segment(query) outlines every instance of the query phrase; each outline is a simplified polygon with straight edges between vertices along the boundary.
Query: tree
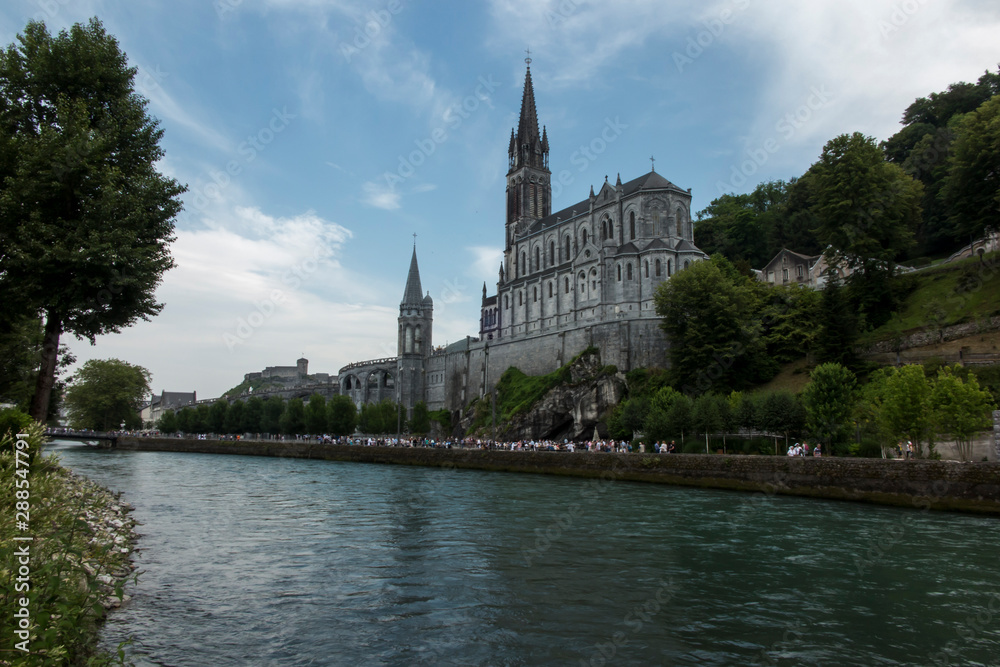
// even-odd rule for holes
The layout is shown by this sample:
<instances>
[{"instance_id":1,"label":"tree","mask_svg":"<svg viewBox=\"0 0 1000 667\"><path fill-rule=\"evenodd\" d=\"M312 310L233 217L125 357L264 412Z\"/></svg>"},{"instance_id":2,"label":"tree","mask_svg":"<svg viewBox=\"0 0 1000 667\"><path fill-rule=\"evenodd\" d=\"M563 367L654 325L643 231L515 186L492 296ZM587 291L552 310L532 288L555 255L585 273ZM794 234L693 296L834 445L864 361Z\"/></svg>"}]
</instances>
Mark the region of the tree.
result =
<instances>
[{"instance_id":1,"label":"tree","mask_svg":"<svg viewBox=\"0 0 1000 667\"><path fill-rule=\"evenodd\" d=\"M976 432L988 428L991 422L990 413L994 406L991 394L980 388L975 376L971 373L964 384L957 374L961 367L954 368L946 367L940 369L929 397L929 403L931 410L931 421L938 433L952 436L956 441L960 455L965 460L972 460L972 439Z\"/></svg>"},{"instance_id":2,"label":"tree","mask_svg":"<svg viewBox=\"0 0 1000 667\"><path fill-rule=\"evenodd\" d=\"M851 371L836 363L827 363L816 367L811 375L811 381L803 393L803 402L808 416L807 424L810 431L827 446L826 451L830 454L836 454L849 435L856 388L856 378Z\"/></svg>"},{"instance_id":3,"label":"tree","mask_svg":"<svg viewBox=\"0 0 1000 667\"><path fill-rule=\"evenodd\" d=\"M280 421L285 409L285 401L279 396L271 396L264 403L261 421L261 431L274 435L282 431Z\"/></svg>"},{"instance_id":4,"label":"tree","mask_svg":"<svg viewBox=\"0 0 1000 667\"><path fill-rule=\"evenodd\" d=\"M918 456L923 456L922 442L929 438L931 422L929 411L930 387L923 366L913 364L903 366L894 372L884 377L881 395L881 419L885 432L893 439L905 439L913 442Z\"/></svg>"},{"instance_id":5,"label":"tree","mask_svg":"<svg viewBox=\"0 0 1000 667\"><path fill-rule=\"evenodd\" d=\"M733 386L741 387L751 382L769 378L776 370L773 361L766 357L759 326L754 317L758 296L756 290L764 288L739 275L731 264L718 254L709 262L697 262L659 285L654 295L657 314L663 318L661 325L671 343L669 353L673 382L686 393L700 393L725 390Z\"/></svg>"},{"instance_id":6,"label":"tree","mask_svg":"<svg viewBox=\"0 0 1000 667\"><path fill-rule=\"evenodd\" d=\"M338 437L348 435L354 432L357 419L357 410L353 401L349 396L343 395L336 395L329 400L328 405L328 429L331 435Z\"/></svg>"},{"instance_id":7,"label":"tree","mask_svg":"<svg viewBox=\"0 0 1000 667\"><path fill-rule=\"evenodd\" d=\"M886 162L874 139L856 132L851 135L840 135L826 144L818 162L809 169L815 202L814 209L819 225L817 232L821 241L828 246L826 254L831 266L849 267L854 271L850 281L862 310L872 325L879 325L893 309L893 298L890 286L897 258L913 245L914 233L921 221L921 201L923 186L904 172L900 166Z\"/></svg>"},{"instance_id":8,"label":"tree","mask_svg":"<svg viewBox=\"0 0 1000 667\"><path fill-rule=\"evenodd\" d=\"M845 290L835 271L830 277L821 294L818 315L818 331L814 346L817 360L822 363L833 362L849 367L853 366L857 361L854 349L858 336L858 326L856 313Z\"/></svg>"},{"instance_id":9,"label":"tree","mask_svg":"<svg viewBox=\"0 0 1000 667\"><path fill-rule=\"evenodd\" d=\"M210 414L207 426L207 430L216 434L223 434L228 432L226 428L227 418L229 407L228 399L220 398L213 403L210 407Z\"/></svg>"},{"instance_id":10,"label":"tree","mask_svg":"<svg viewBox=\"0 0 1000 667\"><path fill-rule=\"evenodd\" d=\"M306 432L315 435L324 434L327 429L327 416L326 401L323 396L314 393L310 397L308 403L305 407L304 427Z\"/></svg>"},{"instance_id":11,"label":"tree","mask_svg":"<svg viewBox=\"0 0 1000 667\"><path fill-rule=\"evenodd\" d=\"M419 401L414 405L411 417L408 425L410 433L417 434L427 434L430 430L430 416L426 405L423 401Z\"/></svg>"},{"instance_id":12,"label":"tree","mask_svg":"<svg viewBox=\"0 0 1000 667\"><path fill-rule=\"evenodd\" d=\"M26 314L44 313L45 322L39 372L31 406L32 417L44 420L55 379L60 337L65 331L93 342L98 335L119 331L141 318L147 320L162 309L154 294L164 272L173 266L168 247L184 187L155 169L164 154L159 144L163 132L146 112L146 100L134 91L135 68L128 67L125 54L96 18L84 26L79 23L53 37L42 22L30 21L16 42L0 53L0 249L0 300L9 310Z\"/></svg>"},{"instance_id":13,"label":"tree","mask_svg":"<svg viewBox=\"0 0 1000 667\"><path fill-rule=\"evenodd\" d=\"M1000 94L964 116L957 124L957 137L954 143L943 193L952 214L951 220L959 234L964 238L979 239L985 232L1000 230Z\"/></svg>"},{"instance_id":14,"label":"tree","mask_svg":"<svg viewBox=\"0 0 1000 667\"><path fill-rule=\"evenodd\" d=\"M199 404L194 410L194 416L191 422L194 432L199 433L209 433L212 429L212 423L211 406L207 404Z\"/></svg>"},{"instance_id":15,"label":"tree","mask_svg":"<svg viewBox=\"0 0 1000 667\"><path fill-rule=\"evenodd\" d=\"M264 401L258 396L253 396L247 402L243 413L240 431L244 433L260 433L262 430L261 425L264 409Z\"/></svg>"},{"instance_id":16,"label":"tree","mask_svg":"<svg viewBox=\"0 0 1000 667\"><path fill-rule=\"evenodd\" d=\"M285 405L285 409L279 420L281 432L286 435L292 435L303 434L305 427L305 412L303 402L301 398L291 398Z\"/></svg>"},{"instance_id":17,"label":"tree","mask_svg":"<svg viewBox=\"0 0 1000 667\"><path fill-rule=\"evenodd\" d=\"M159 431L170 434L178 432L178 420L177 416L173 410L168 410L162 414L156 425Z\"/></svg>"},{"instance_id":18,"label":"tree","mask_svg":"<svg viewBox=\"0 0 1000 667\"><path fill-rule=\"evenodd\" d=\"M149 394L150 373L145 368L116 359L102 360L87 360L72 378L72 384L67 392L66 403L70 413L71 423L74 427L104 431L118 429L124 421L127 428L137 428L142 424L139 414L143 401Z\"/></svg>"},{"instance_id":19,"label":"tree","mask_svg":"<svg viewBox=\"0 0 1000 667\"><path fill-rule=\"evenodd\" d=\"M180 433L193 433L194 429L192 426L194 418L194 410L189 407L185 407L175 414L177 414L177 428Z\"/></svg>"},{"instance_id":20,"label":"tree","mask_svg":"<svg viewBox=\"0 0 1000 667\"><path fill-rule=\"evenodd\" d=\"M698 397L693 403L692 414L691 416L694 427L705 435L706 453L709 453L709 435L717 431L721 428L722 420L718 407L716 395L706 393Z\"/></svg>"},{"instance_id":21,"label":"tree","mask_svg":"<svg viewBox=\"0 0 1000 667\"><path fill-rule=\"evenodd\" d=\"M247 432L243 430L244 416L247 407L243 401L234 401L228 408L225 420L225 432L229 434L238 434Z\"/></svg>"},{"instance_id":22,"label":"tree","mask_svg":"<svg viewBox=\"0 0 1000 667\"><path fill-rule=\"evenodd\" d=\"M678 394L671 404L667 414L667 420L670 426L672 433L679 433L683 445L685 432L690 431L693 427L693 400L684 394Z\"/></svg>"}]
</instances>

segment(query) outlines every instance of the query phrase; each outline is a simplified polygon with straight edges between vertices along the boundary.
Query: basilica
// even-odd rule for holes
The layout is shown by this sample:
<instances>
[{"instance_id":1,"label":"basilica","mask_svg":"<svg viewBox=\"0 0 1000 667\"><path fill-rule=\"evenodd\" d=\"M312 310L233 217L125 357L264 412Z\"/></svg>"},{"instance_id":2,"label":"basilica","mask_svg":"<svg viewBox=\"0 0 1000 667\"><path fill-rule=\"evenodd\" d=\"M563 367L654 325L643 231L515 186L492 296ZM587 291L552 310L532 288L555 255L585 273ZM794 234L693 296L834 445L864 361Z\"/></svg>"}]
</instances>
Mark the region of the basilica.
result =
<instances>
[{"instance_id":1,"label":"basilica","mask_svg":"<svg viewBox=\"0 0 1000 667\"><path fill-rule=\"evenodd\" d=\"M422 292L415 247L412 255L398 321L397 357L350 364L339 372L340 390L360 404L392 398L408 409L422 400L431 409L461 410L471 399L491 389L505 369L513 365L528 374L548 373L588 347L598 347L606 364L616 364L620 370L665 364L667 347L652 300L657 286L705 255L693 243L690 190L681 189L654 170L623 183L620 176L576 204L553 213L548 130L539 126L529 60L526 72L518 125L511 133L506 184L503 260L493 294L484 283L479 333L439 350L432 347L433 299Z\"/></svg>"}]
</instances>

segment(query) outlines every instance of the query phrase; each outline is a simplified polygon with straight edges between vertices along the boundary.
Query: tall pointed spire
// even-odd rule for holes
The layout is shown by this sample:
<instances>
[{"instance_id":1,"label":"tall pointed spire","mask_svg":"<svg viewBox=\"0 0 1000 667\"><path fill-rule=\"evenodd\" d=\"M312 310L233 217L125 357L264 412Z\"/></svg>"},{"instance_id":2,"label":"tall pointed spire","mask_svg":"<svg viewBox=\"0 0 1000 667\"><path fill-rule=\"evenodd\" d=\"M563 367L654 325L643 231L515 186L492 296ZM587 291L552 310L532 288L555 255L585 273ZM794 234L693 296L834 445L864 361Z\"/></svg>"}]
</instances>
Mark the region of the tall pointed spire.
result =
<instances>
[{"instance_id":1,"label":"tall pointed spire","mask_svg":"<svg viewBox=\"0 0 1000 667\"><path fill-rule=\"evenodd\" d=\"M403 298L401 305L415 305L419 306L422 302L423 296L417 260L415 245L414 245L412 256Z\"/></svg>"},{"instance_id":2,"label":"tall pointed spire","mask_svg":"<svg viewBox=\"0 0 1000 667\"><path fill-rule=\"evenodd\" d=\"M512 170L524 166L528 166L547 169L549 147L546 133L540 133L531 73L529 64L526 71L519 121L516 133L512 133L511 143L509 149Z\"/></svg>"}]
</instances>

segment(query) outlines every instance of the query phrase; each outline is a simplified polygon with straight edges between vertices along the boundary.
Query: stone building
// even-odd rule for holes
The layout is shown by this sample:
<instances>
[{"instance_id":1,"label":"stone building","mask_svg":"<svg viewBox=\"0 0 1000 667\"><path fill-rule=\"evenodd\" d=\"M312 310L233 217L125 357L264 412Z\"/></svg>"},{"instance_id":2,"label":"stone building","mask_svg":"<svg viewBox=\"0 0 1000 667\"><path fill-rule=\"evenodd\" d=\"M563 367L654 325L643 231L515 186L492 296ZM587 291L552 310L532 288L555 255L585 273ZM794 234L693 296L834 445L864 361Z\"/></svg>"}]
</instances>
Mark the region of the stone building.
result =
<instances>
[{"instance_id":1,"label":"stone building","mask_svg":"<svg viewBox=\"0 0 1000 667\"><path fill-rule=\"evenodd\" d=\"M656 287L693 262L708 259L693 243L690 190L681 189L654 170L628 181L604 182L599 191L553 214L548 129L539 127L529 60L518 126L512 130L508 154L503 260L492 296L484 283L479 333L442 349L432 349L433 302L421 289L415 247L398 318L397 358L357 362L340 370L340 390L360 404L391 397L408 409L422 400L432 409L460 410L469 400L490 390L507 367L514 366L529 374L551 372L591 345L601 350L603 362L625 371L638 366L663 366L668 348L652 303Z\"/></svg>"}]
</instances>

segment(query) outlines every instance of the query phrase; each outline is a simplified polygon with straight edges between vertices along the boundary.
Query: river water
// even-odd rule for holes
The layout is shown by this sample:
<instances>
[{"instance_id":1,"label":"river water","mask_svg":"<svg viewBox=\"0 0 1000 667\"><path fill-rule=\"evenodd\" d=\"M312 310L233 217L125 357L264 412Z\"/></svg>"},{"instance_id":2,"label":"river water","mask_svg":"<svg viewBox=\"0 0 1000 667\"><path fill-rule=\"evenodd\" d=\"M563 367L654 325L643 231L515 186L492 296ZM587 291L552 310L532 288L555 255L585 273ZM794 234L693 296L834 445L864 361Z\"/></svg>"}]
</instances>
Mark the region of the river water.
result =
<instances>
[{"instance_id":1,"label":"river water","mask_svg":"<svg viewBox=\"0 0 1000 667\"><path fill-rule=\"evenodd\" d=\"M130 604L111 615L103 636L109 647L132 636L131 657L140 665L855 665L1000 664L1000 523L997 519L841 502L550 476L254 457L99 450L69 443L52 445L66 466L118 492L134 505L141 535L136 561L141 573Z\"/></svg>"}]
</instances>

